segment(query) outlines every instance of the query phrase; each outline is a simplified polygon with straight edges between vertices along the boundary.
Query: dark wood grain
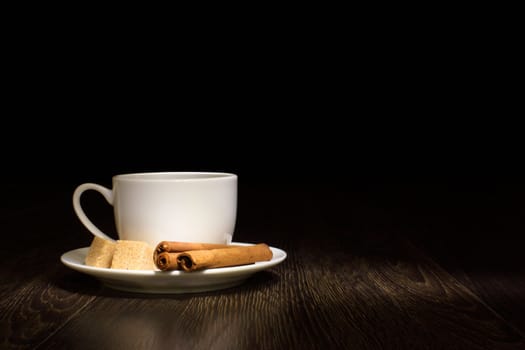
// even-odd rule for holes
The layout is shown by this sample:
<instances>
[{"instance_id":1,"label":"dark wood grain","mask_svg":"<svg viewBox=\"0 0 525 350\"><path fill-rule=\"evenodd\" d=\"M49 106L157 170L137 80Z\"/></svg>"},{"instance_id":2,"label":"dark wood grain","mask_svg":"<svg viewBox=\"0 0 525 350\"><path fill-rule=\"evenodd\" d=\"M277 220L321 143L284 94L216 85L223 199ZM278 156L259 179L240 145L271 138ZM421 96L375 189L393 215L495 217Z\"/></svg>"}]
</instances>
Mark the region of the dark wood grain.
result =
<instances>
[{"instance_id":1,"label":"dark wood grain","mask_svg":"<svg viewBox=\"0 0 525 350\"><path fill-rule=\"evenodd\" d=\"M288 258L282 264L257 274L238 287L215 292L175 295L156 295L125 293L108 289L90 277L68 269L59 262L60 253L88 244L89 237L70 211L70 194L66 193L51 201L44 212L32 211L31 220L25 220L14 211L0 222L7 231L17 228L31 238L27 249L17 250L2 248L0 271L3 282L0 291L0 345L8 349L146 349L165 348L190 349L524 349L525 340L518 318L509 311L523 308L523 297L520 287L503 294L504 285L496 289L499 274L486 274L486 282L463 262L440 259L438 244L433 251L413 233L429 224L432 229L451 227L423 216L419 225L412 227L411 210L393 204L392 197L381 203L369 193L327 188L317 191L305 191L299 184L276 191L252 186L239 192L239 217L235 240L247 242L264 242L288 251ZM17 246L26 242L25 238L12 238ZM472 264L481 273L487 266ZM518 275L506 276L509 284ZM492 303L499 294L500 302Z\"/></svg>"},{"instance_id":2,"label":"dark wood grain","mask_svg":"<svg viewBox=\"0 0 525 350\"><path fill-rule=\"evenodd\" d=\"M375 251L350 249L345 252L339 251L340 242L306 242L290 251L290 259L283 265L256 276L240 287L220 292L181 296L137 296L105 290L82 312L43 344L42 348L49 349L74 347L80 349L110 348L114 349L139 348L245 349L249 348L270 349L281 348L314 349L325 347L356 349L410 348L521 349L525 344L524 338L455 279L419 253L409 244L391 242ZM312 244L320 249L312 252Z\"/></svg>"},{"instance_id":3,"label":"dark wood grain","mask_svg":"<svg viewBox=\"0 0 525 350\"><path fill-rule=\"evenodd\" d=\"M84 280L73 274L59 271L51 266L42 266L49 269L46 273L14 288L12 284L8 284L10 297L0 300L0 308L2 312L0 319L2 339L1 346L11 349L31 349L52 335L73 317L79 313L96 297L92 294L86 294L70 293L67 289L68 285L84 286L86 292L87 291L99 288L91 285ZM60 287L54 285L51 279L57 281ZM5 278L12 278L7 273Z\"/></svg>"},{"instance_id":4,"label":"dark wood grain","mask_svg":"<svg viewBox=\"0 0 525 350\"><path fill-rule=\"evenodd\" d=\"M518 189L506 194L485 193L481 201L478 194L475 203L471 198L456 202L456 207L448 210L433 210L416 219L422 229L421 236L412 238L421 248L463 284L478 295L487 305L496 310L523 333L525 333L525 256L522 251L525 244L525 213L520 205L525 192Z\"/></svg>"},{"instance_id":5,"label":"dark wood grain","mask_svg":"<svg viewBox=\"0 0 525 350\"><path fill-rule=\"evenodd\" d=\"M67 226L68 220L59 223L56 216L50 215L49 208L61 208L62 206L52 206L57 202L44 200L42 208L25 208L9 215L8 219L0 221L3 231L10 234L4 241L0 254L0 274L2 281L0 288L0 347L11 349L31 349L49 337L91 302L95 297L93 292L100 288L97 284L65 269L58 263L63 245L56 245L57 237L66 245L71 242L72 236L61 236L67 231L59 228ZM83 293L72 293L68 290L73 286L82 286ZM49 229L55 226L55 230Z\"/></svg>"},{"instance_id":6,"label":"dark wood grain","mask_svg":"<svg viewBox=\"0 0 525 350\"><path fill-rule=\"evenodd\" d=\"M377 186L353 197L347 208L350 208L347 222L343 222L338 218L345 215L339 207L331 215L327 215L327 222L338 222L341 227L351 227L360 232L387 232L392 235L408 237L441 265L448 272L482 299L485 304L495 310L523 334L525 333L525 256L522 252L525 245L525 211L523 205L525 194L525 188L523 184L510 181L506 182L474 181L470 177L464 181L448 184L439 183L431 184L401 184L394 186ZM327 196L341 203L348 197L346 192Z\"/></svg>"}]
</instances>

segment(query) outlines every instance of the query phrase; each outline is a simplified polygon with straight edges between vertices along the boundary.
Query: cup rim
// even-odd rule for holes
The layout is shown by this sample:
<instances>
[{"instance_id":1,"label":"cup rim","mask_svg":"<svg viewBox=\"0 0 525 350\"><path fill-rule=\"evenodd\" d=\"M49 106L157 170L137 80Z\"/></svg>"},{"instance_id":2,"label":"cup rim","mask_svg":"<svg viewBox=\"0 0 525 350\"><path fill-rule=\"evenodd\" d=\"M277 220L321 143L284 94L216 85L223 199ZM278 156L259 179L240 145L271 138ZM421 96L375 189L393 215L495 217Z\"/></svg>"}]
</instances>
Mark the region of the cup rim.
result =
<instances>
[{"instance_id":1,"label":"cup rim","mask_svg":"<svg viewBox=\"0 0 525 350\"><path fill-rule=\"evenodd\" d=\"M139 172L118 174L113 176L113 180L124 181L138 181L145 182L143 181L159 182L163 181L174 182L199 181L211 181L231 179L237 178L237 175L233 173L223 172L215 172L209 171L205 172L197 171L163 171L161 172Z\"/></svg>"}]
</instances>

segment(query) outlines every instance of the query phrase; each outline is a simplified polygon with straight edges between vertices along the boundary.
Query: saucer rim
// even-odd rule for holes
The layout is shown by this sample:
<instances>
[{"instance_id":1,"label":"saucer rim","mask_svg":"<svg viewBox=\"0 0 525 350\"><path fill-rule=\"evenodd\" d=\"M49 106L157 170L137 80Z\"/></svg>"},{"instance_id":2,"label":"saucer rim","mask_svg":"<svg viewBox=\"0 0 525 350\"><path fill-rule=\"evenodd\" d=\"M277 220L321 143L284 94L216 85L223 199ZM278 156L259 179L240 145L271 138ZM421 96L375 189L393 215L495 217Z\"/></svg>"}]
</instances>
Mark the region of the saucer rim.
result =
<instances>
[{"instance_id":1,"label":"saucer rim","mask_svg":"<svg viewBox=\"0 0 525 350\"><path fill-rule=\"evenodd\" d=\"M83 263L76 262L71 260L78 260L71 257L79 252L82 256L88 253L89 247L83 247L70 250L62 254L60 258L61 262L68 267L75 270L92 275L96 275L100 274L109 276L114 275L121 275L143 277L160 276L164 277L171 276L195 276L204 275L208 276L213 275L222 275L231 273L235 274L244 272L253 273L272 267L279 264L287 258L287 252L277 247L269 246L272 251L273 255L271 260L258 262L252 264L236 266L207 269L190 272L179 270L165 271L157 270L137 270L115 269L88 266ZM231 245L248 246L252 246L256 243L238 242L232 242Z\"/></svg>"}]
</instances>

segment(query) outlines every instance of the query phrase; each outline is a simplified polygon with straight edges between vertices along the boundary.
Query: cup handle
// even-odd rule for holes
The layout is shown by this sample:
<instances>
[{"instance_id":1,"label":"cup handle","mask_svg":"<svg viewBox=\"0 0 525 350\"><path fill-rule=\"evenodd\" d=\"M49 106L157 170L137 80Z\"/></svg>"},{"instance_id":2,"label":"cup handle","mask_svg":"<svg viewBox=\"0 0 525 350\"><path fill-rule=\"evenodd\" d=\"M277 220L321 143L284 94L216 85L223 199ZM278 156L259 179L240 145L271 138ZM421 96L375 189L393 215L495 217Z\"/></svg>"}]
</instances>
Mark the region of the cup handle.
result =
<instances>
[{"instance_id":1,"label":"cup handle","mask_svg":"<svg viewBox=\"0 0 525 350\"><path fill-rule=\"evenodd\" d=\"M73 207L76 214L85 227L94 235L107 240L113 241L115 240L104 233L95 226L86 215L81 206L80 202L80 198L83 192L87 190L94 190L102 194L109 204L113 205L113 191L103 186L97 184L91 183L85 183L78 186L75 190L73 194Z\"/></svg>"}]
</instances>

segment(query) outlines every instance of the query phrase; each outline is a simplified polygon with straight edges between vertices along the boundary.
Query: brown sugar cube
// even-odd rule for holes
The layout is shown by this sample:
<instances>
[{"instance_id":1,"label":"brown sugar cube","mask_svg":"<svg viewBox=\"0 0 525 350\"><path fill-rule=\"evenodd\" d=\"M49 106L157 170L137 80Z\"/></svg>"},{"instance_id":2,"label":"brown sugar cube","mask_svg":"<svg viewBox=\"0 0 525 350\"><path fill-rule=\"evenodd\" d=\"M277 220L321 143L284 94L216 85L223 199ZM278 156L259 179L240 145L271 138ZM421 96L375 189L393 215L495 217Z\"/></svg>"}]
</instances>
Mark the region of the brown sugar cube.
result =
<instances>
[{"instance_id":1,"label":"brown sugar cube","mask_svg":"<svg viewBox=\"0 0 525 350\"><path fill-rule=\"evenodd\" d=\"M88 252L85 259L85 264L89 266L105 268L110 268L112 260L116 245L116 243L99 237L95 236L91 244Z\"/></svg>"},{"instance_id":2,"label":"brown sugar cube","mask_svg":"<svg viewBox=\"0 0 525 350\"><path fill-rule=\"evenodd\" d=\"M146 243L141 241L117 240L116 246L111 265L111 269L141 270L154 270L155 268L153 257L153 248Z\"/></svg>"}]
</instances>

